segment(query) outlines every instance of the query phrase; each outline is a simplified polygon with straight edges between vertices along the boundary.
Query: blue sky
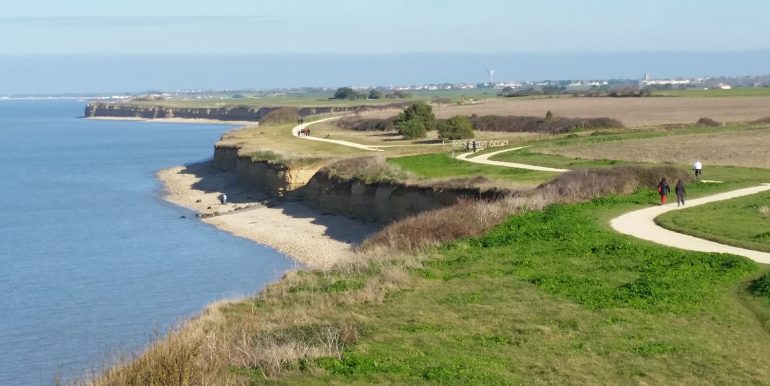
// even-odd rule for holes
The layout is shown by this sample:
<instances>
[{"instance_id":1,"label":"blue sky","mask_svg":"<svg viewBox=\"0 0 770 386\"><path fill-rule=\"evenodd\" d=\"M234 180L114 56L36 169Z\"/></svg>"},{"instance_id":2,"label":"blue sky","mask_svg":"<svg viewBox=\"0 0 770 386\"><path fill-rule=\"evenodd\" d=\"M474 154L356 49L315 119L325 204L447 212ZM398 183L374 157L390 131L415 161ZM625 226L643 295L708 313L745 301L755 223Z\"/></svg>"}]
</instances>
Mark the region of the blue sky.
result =
<instances>
[{"instance_id":1,"label":"blue sky","mask_svg":"<svg viewBox=\"0 0 770 386\"><path fill-rule=\"evenodd\" d=\"M32 54L123 54L194 54L343 53L368 54L428 52L475 52L479 53L693 51L757 50L770 48L770 2L763 0L657 0L635 1L613 0L535 0L515 1L493 0L326 0L224 0L216 1L184 0L69 0L7 1L0 17L0 35L8 38L0 39L0 53L7 55Z\"/></svg>"},{"instance_id":2,"label":"blue sky","mask_svg":"<svg viewBox=\"0 0 770 386\"><path fill-rule=\"evenodd\" d=\"M656 76L764 75L770 72L770 0L654 0L636 1L614 0L316 0L72 0L4 1L0 18L0 94L33 93L136 91L151 89L242 88L405 84L435 82L481 82L486 78L485 69L496 68L498 80L636 78L646 71Z\"/></svg>"}]
</instances>

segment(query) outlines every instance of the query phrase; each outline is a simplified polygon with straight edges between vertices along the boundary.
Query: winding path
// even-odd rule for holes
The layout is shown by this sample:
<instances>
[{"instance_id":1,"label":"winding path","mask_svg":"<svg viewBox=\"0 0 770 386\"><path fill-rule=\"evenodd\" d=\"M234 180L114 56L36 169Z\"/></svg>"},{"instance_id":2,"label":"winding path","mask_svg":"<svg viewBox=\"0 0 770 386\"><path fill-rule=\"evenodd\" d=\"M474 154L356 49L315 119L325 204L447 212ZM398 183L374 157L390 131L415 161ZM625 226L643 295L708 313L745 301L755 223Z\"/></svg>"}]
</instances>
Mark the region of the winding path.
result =
<instances>
[{"instance_id":1,"label":"winding path","mask_svg":"<svg viewBox=\"0 0 770 386\"><path fill-rule=\"evenodd\" d=\"M663 206L655 206L634 211L624 214L610 221L611 227L619 233L628 235L660 244L687 250L706 252L728 253L743 256L760 263L770 264L770 253L735 247L671 231L661 227L654 222L655 218L667 212L758 193L770 190L770 183L765 183L758 186L730 191L687 201L687 207L675 207L671 204ZM457 159L474 163L539 171L562 173L570 170L509 162L489 160L489 158L502 153L518 150L532 146L523 146L488 153L472 158L467 158L474 153L465 153L458 155ZM375 147L347 141L335 140L314 137L310 136L300 137L299 132L307 126L317 123L337 119L341 117L333 117L295 126L292 130L293 135L303 139L327 142L370 151L383 151Z\"/></svg>"},{"instance_id":2,"label":"winding path","mask_svg":"<svg viewBox=\"0 0 770 386\"><path fill-rule=\"evenodd\" d=\"M561 173L569 171L569 169L562 169L531 165L509 162L488 160L490 158L501 153L524 149L532 146L521 146L523 147L510 148L483 154L473 158L467 158L474 153L464 153L457 156L456 159L474 163L498 166L531 170L538 171L552 172Z\"/></svg>"},{"instance_id":3,"label":"winding path","mask_svg":"<svg viewBox=\"0 0 770 386\"><path fill-rule=\"evenodd\" d=\"M770 184L765 183L758 186L730 191L687 201L687 205L683 207L676 207L671 204L664 206L655 206L630 212L611 220L610 224L617 232L657 243L663 245L689 250L707 252L728 253L743 256L760 263L770 264L770 253L730 246L668 230L656 224L653 220L660 215L667 212L758 193L770 190ZM457 159L483 164L542 171L565 172L569 170L489 160L492 156L505 152L518 150L527 147L526 146L487 153L474 158L467 158L471 153L460 154Z\"/></svg>"},{"instance_id":4,"label":"winding path","mask_svg":"<svg viewBox=\"0 0 770 386\"><path fill-rule=\"evenodd\" d=\"M332 143L345 146L361 149L369 151L379 152L383 151L383 150L370 146L352 142L339 140L335 140L329 139L310 136L299 136L300 131L309 126L318 123L338 119L342 116L338 116L300 124L292 128L292 135L301 139L311 140Z\"/></svg>"},{"instance_id":5,"label":"winding path","mask_svg":"<svg viewBox=\"0 0 770 386\"><path fill-rule=\"evenodd\" d=\"M662 214L670 211L688 208L713 202L735 198L770 190L770 184L765 183L758 186L730 191L687 201L687 205L683 207L676 207L671 204L646 208L630 212L613 219L610 223L613 229L621 233L654 242L660 244L687 250L710 252L729 253L744 256L761 263L770 264L770 253L763 252L730 246L671 231L661 227L654 222L655 218Z\"/></svg>"}]
</instances>

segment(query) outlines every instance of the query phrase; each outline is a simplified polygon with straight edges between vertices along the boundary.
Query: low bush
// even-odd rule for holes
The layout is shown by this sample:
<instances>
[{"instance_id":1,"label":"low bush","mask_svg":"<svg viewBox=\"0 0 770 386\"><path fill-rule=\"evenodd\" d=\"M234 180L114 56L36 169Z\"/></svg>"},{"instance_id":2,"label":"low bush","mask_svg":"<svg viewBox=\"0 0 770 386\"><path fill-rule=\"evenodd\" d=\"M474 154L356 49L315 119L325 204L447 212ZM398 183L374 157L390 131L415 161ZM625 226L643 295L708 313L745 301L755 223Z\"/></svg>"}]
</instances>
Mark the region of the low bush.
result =
<instances>
[{"instance_id":1,"label":"low bush","mask_svg":"<svg viewBox=\"0 0 770 386\"><path fill-rule=\"evenodd\" d=\"M250 153L250 157L253 162L265 162L272 165L295 166L321 165L329 160L324 158L290 156L282 153L269 150L261 150Z\"/></svg>"},{"instance_id":2,"label":"low bush","mask_svg":"<svg viewBox=\"0 0 770 386\"><path fill-rule=\"evenodd\" d=\"M299 117L299 110L294 107L279 107L274 109L267 114L260 120L260 124L280 124L290 122L295 122Z\"/></svg>"},{"instance_id":3,"label":"low bush","mask_svg":"<svg viewBox=\"0 0 770 386\"><path fill-rule=\"evenodd\" d=\"M392 131L397 130L394 123L395 117L380 119L366 119L350 117L343 118L337 122L337 126L346 129L358 131Z\"/></svg>"},{"instance_id":4,"label":"low bush","mask_svg":"<svg viewBox=\"0 0 770 386\"><path fill-rule=\"evenodd\" d=\"M614 119L604 117L598 118L566 118L552 117L549 119L531 116L476 116L474 115L469 118L475 130L480 131L513 132L532 132L557 134L579 129L593 128L597 129L624 128L623 124L619 121Z\"/></svg>"},{"instance_id":5,"label":"low bush","mask_svg":"<svg viewBox=\"0 0 770 386\"><path fill-rule=\"evenodd\" d=\"M717 127L721 125L720 123L710 118L706 117L702 117L696 122L696 126L699 127Z\"/></svg>"},{"instance_id":6,"label":"low bush","mask_svg":"<svg viewBox=\"0 0 770 386\"><path fill-rule=\"evenodd\" d=\"M748 288L750 293L757 297L766 298L764 299L770 300L770 273L768 273L755 280L750 283Z\"/></svg>"},{"instance_id":7,"label":"low bush","mask_svg":"<svg viewBox=\"0 0 770 386\"><path fill-rule=\"evenodd\" d=\"M453 140L458 139L469 139L474 137L473 126L469 119L465 116L460 116L458 115L438 123L438 128L439 138Z\"/></svg>"},{"instance_id":8,"label":"low bush","mask_svg":"<svg viewBox=\"0 0 770 386\"><path fill-rule=\"evenodd\" d=\"M331 177L338 177L343 179L358 180L369 183L380 181L403 180L414 177L395 165L387 162L384 157L378 156L372 157L363 157L347 159L329 164L323 167L319 172L325 172Z\"/></svg>"},{"instance_id":9,"label":"low bush","mask_svg":"<svg viewBox=\"0 0 770 386\"><path fill-rule=\"evenodd\" d=\"M383 246L400 250L414 250L436 245L461 238L481 235L513 214L526 210L538 210L555 203L570 203L586 201L611 194L628 194L640 188L654 188L663 176L672 181L679 179L689 181L689 172L672 167L660 167L646 168L635 166L617 166L619 167L575 170L565 173L548 183L544 184L533 190L512 195L496 201L462 201L453 206L423 213L388 225L365 241L360 248L366 250Z\"/></svg>"},{"instance_id":10,"label":"low bush","mask_svg":"<svg viewBox=\"0 0 770 386\"><path fill-rule=\"evenodd\" d=\"M589 200L609 194L629 194L640 188L655 188L660 180L665 176L670 182L679 179L690 182L691 176L687 171L672 167L663 166L650 168L635 166L618 166L611 168L580 169L564 173L552 181L540 186L537 190L542 195L549 197L557 197L558 202L577 202Z\"/></svg>"}]
</instances>

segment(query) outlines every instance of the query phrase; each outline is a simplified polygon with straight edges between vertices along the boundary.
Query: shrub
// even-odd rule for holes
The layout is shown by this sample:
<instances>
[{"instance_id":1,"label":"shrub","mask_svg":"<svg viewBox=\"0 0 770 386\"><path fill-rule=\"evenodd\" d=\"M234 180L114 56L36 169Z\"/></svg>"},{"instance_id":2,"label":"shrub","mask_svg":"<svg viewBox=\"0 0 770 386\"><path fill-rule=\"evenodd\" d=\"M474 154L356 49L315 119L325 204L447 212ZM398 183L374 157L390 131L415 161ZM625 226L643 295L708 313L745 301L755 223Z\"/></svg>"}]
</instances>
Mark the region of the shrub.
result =
<instances>
[{"instance_id":1,"label":"shrub","mask_svg":"<svg viewBox=\"0 0 770 386\"><path fill-rule=\"evenodd\" d=\"M274 109L261 118L260 123L263 124L278 124L290 122L295 122L299 116L299 110L294 107L279 107Z\"/></svg>"},{"instance_id":2,"label":"shrub","mask_svg":"<svg viewBox=\"0 0 770 386\"><path fill-rule=\"evenodd\" d=\"M696 122L696 126L701 127L716 127L721 125L719 122L707 117L702 117Z\"/></svg>"},{"instance_id":3,"label":"shrub","mask_svg":"<svg viewBox=\"0 0 770 386\"><path fill-rule=\"evenodd\" d=\"M466 139L474 137L473 126L468 117L458 115L441 122L438 127L439 138L452 140L457 139Z\"/></svg>"},{"instance_id":4,"label":"shrub","mask_svg":"<svg viewBox=\"0 0 770 386\"><path fill-rule=\"evenodd\" d=\"M383 92L379 90L375 89L373 89L369 92L368 99L382 99L384 96Z\"/></svg>"},{"instance_id":5,"label":"shrub","mask_svg":"<svg viewBox=\"0 0 770 386\"><path fill-rule=\"evenodd\" d=\"M680 180L689 181L691 177L689 172L678 168L666 166L647 168L636 166L618 166L611 168L603 168L574 170L563 174L551 181L538 187L539 194L550 197L558 197L558 202L580 202L600 197L609 194L630 194L640 187L655 188L662 177L666 177L670 181Z\"/></svg>"},{"instance_id":6,"label":"shrub","mask_svg":"<svg viewBox=\"0 0 770 386\"><path fill-rule=\"evenodd\" d=\"M416 120L412 120L399 123L398 126L399 133L406 139L412 139L425 138L427 133L426 127L422 121Z\"/></svg>"},{"instance_id":7,"label":"shrub","mask_svg":"<svg viewBox=\"0 0 770 386\"><path fill-rule=\"evenodd\" d=\"M614 128L624 128L623 124L619 121L614 119L605 117L595 118L559 118L543 119L531 116L478 116L472 115L470 119L475 130L480 131L513 132L532 132L557 134L566 132L577 129L592 128L599 128L603 129Z\"/></svg>"},{"instance_id":8,"label":"shrub","mask_svg":"<svg viewBox=\"0 0 770 386\"><path fill-rule=\"evenodd\" d=\"M750 292L755 296L765 298L770 300L770 273L768 273L750 283L748 288Z\"/></svg>"},{"instance_id":9,"label":"shrub","mask_svg":"<svg viewBox=\"0 0 770 386\"><path fill-rule=\"evenodd\" d=\"M346 129L361 131L390 131L396 129L394 122L396 117L381 119L366 119L347 117L337 121L337 126Z\"/></svg>"},{"instance_id":10,"label":"shrub","mask_svg":"<svg viewBox=\"0 0 770 386\"><path fill-rule=\"evenodd\" d=\"M336 90L332 99L345 100L345 99L349 100L362 99L366 97L349 87L341 87Z\"/></svg>"},{"instance_id":11,"label":"shrub","mask_svg":"<svg viewBox=\"0 0 770 386\"><path fill-rule=\"evenodd\" d=\"M421 102L417 102L410 105L402 112L398 116L394 122L400 133L407 139L420 138L425 137L425 132L436 129L437 123L436 119L431 107L425 103Z\"/></svg>"},{"instance_id":12,"label":"shrub","mask_svg":"<svg viewBox=\"0 0 770 386\"><path fill-rule=\"evenodd\" d=\"M319 172L325 172L331 177L337 177L350 180L357 179L368 183L371 182L393 180L402 180L412 177L409 173L405 172L399 167L387 162L384 157L377 156L371 157L363 157L347 159L332 163L323 167Z\"/></svg>"},{"instance_id":13,"label":"shrub","mask_svg":"<svg viewBox=\"0 0 770 386\"><path fill-rule=\"evenodd\" d=\"M303 157L291 156L281 153L268 150L253 151L249 156L253 162L265 162L272 165L295 166L306 166L313 165L318 166L328 161L329 159L313 157Z\"/></svg>"}]
</instances>

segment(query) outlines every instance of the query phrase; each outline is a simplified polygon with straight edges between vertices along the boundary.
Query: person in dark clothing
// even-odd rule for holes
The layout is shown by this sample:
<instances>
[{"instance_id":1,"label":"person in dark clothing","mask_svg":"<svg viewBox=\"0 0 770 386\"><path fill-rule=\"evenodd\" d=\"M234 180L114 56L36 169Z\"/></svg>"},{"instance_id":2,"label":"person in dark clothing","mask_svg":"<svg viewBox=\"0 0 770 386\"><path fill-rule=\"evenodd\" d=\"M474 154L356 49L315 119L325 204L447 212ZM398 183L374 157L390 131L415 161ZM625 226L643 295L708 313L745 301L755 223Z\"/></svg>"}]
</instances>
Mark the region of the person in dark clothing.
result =
<instances>
[{"instance_id":1,"label":"person in dark clothing","mask_svg":"<svg viewBox=\"0 0 770 386\"><path fill-rule=\"evenodd\" d=\"M677 198L677 206L684 206L685 204L685 200L686 192L684 183L680 180L679 179L675 187L675 191Z\"/></svg>"},{"instance_id":2,"label":"person in dark clothing","mask_svg":"<svg viewBox=\"0 0 770 386\"><path fill-rule=\"evenodd\" d=\"M661 205L665 205L667 196L670 191L670 188L667 182L665 177L659 182L658 186L658 190L660 197L661 201Z\"/></svg>"}]
</instances>

